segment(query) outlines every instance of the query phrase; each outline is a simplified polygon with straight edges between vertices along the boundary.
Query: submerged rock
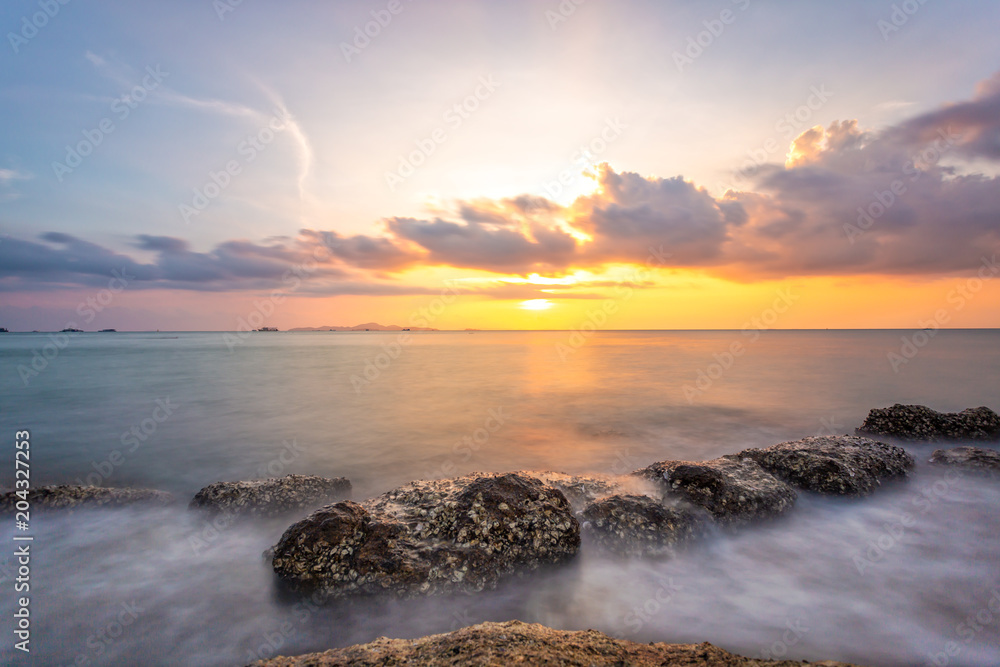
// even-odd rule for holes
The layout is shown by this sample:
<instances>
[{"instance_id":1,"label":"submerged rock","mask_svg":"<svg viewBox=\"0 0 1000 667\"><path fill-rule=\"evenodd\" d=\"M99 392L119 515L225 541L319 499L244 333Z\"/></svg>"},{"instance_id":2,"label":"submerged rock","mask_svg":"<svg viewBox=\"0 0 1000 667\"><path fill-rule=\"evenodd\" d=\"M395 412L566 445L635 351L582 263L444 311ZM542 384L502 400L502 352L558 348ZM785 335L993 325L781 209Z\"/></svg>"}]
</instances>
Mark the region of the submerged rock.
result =
<instances>
[{"instance_id":1,"label":"submerged rock","mask_svg":"<svg viewBox=\"0 0 1000 667\"><path fill-rule=\"evenodd\" d=\"M579 526L563 493L527 475L509 474L474 474L454 479L414 482L362 503L342 502L322 508L287 529L270 554L276 575L293 590L321 592L328 597L386 592L402 596L477 591L494 587L501 578L515 571L567 560L577 553L580 542Z\"/></svg>"},{"instance_id":2,"label":"submerged rock","mask_svg":"<svg viewBox=\"0 0 1000 667\"><path fill-rule=\"evenodd\" d=\"M655 463L632 474L657 482L667 498L676 498L706 509L719 523L738 524L782 514L793 506L797 494L790 486L773 476L752 460L731 456L726 456L706 462L664 461Z\"/></svg>"},{"instance_id":3,"label":"submerged rock","mask_svg":"<svg viewBox=\"0 0 1000 667\"><path fill-rule=\"evenodd\" d=\"M33 488L28 491L27 500L32 510L51 510L56 509L73 511L78 508L107 507L117 507L136 504L166 505L173 501L173 497L170 493L154 490L144 489L65 485L54 485ZM14 490L0 494L0 513L15 513L18 501L22 500Z\"/></svg>"},{"instance_id":4,"label":"submerged rock","mask_svg":"<svg viewBox=\"0 0 1000 667\"><path fill-rule=\"evenodd\" d=\"M900 447L857 436L815 436L758 449L747 449L737 455L742 458L750 458L770 473L798 488L819 493L856 496L868 495L880 486L883 480L903 477L914 464L913 458Z\"/></svg>"},{"instance_id":5,"label":"submerged rock","mask_svg":"<svg viewBox=\"0 0 1000 667\"><path fill-rule=\"evenodd\" d=\"M273 517L293 511L312 508L349 497L351 492L351 482L345 478L328 478L304 475L288 475L284 477L249 481L217 482L203 488L194 497L188 506L193 509L201 509L216 513L223 513L231 517Z\"/></svg>"},{"instance_id":6,"label":"submerged rock","mask_svg":"<svg viewBox=\"0 0 1000 667\"><path fill-rule=\"evenodd\" d=\"M628 556L660 556L672 554L677 546L700 533L710 520L704 511L683 505L668 507L661 502L644 495L614 495L592 503L582 512L584 532L593 536L602 547L615 553Z\"/></svg>"},{"instance_id":7,"label":"submerged rock","mask_svg":"<svg viewBox=\"0 0 1000 667\"><path fill-rule=\"evenodd\" d=\"M935 450L928 461L933 464L948 465L991 471L1000 471L1000 453L993 450L966 446L946 450L942 449Z\"/></svg>"},{"instance_id":8,"label":"submerged rock","mask_svg":"<svg viewBox=\"0 0 1000 667\"><path fill-rule=\"evenodd\" d=\"M408 665L412 667L436 667L443 664L452 667L508 667L512 665L556 665L586 667L657 667L669 665L688 667L801 667L803 663L792 661L751 660L731 653L707 643L695 644L639 643L611 637L595 630L573 632L556 630L537 624L529 624L514 620L502 623L481 623L451 632L414 639L390 639L382 637L370 643L293 657L279 657L254 663L259 667L379 667L387 665ZM810 664L827 667L853 667L847 663L826 661Z\"/></svg>"},{"instance_id":9,"label":"submerged rock","mask_svg":"<svg viewBox=\"0 0 1000 667\"><path fill-rule=\"evenodd\" d=\"M1000 416L987 407L970 408L957 413L942 413L920 405L906 405L896 404L888 408L871 410L861 427L856 431L860 434L871 434L896 437L907 440L937 441L958 440L987 441L1000 440Z\"/></svg>"}]
</instances>

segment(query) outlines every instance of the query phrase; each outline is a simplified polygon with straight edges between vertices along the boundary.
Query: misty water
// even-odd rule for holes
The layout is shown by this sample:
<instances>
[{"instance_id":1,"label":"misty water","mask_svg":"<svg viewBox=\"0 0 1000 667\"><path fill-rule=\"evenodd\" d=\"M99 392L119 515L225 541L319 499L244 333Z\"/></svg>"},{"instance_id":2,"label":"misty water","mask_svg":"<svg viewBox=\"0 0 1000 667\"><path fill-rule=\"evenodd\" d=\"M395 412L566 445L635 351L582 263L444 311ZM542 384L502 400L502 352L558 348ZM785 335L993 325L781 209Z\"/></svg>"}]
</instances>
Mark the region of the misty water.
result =
<instances>
[{"instance_id":1,"label":"misty water","mask_svg":"<svg viewBox=\"0 0 1000 667\"><path fill-rule=\"evenodd\" d=\"M810 435L854 432L869 409L901 402L950 411L983 405L1000 410L1000 331L941 331L894 369L887 358L914 332L599 332L583 341L566 332L415 333L401 340L398 333L258 333L236 343L218 333L77 334L35 375L18 373L51 341L47 334L0 335L0 403L4 448L0 485L12 487L14 432L30 429L32 485L62 483L157 488L177 495L174 506L32 515L32 663L240 665L256 657L307 652L389 637L414 637L490 620L518 619L571 630L592 628L637 641L709 642L743 655L845 660L870 665L1000 665L1000 615L989 611L1000 603L1000 481L986 477L942 471L925 463L934 445L905 445L918 461L912 476L865 499L839 499L801 493L795 509L780 519L710 536L669 559L624 559L600 555L587 540L572 563L527 574L479 595L407 600L360 599L317 609L280 595L261 555L297 517L213 528L185 505L198 489L212 482L299 473L350 477L357 501L419 478L526 469L605 474L627 472L664 459L701 460ZM13 517L0 524L0 662L24 659L13 655ZM745 346L741 356L725 355L736 340Z\"/></svg>"}]
</instances>

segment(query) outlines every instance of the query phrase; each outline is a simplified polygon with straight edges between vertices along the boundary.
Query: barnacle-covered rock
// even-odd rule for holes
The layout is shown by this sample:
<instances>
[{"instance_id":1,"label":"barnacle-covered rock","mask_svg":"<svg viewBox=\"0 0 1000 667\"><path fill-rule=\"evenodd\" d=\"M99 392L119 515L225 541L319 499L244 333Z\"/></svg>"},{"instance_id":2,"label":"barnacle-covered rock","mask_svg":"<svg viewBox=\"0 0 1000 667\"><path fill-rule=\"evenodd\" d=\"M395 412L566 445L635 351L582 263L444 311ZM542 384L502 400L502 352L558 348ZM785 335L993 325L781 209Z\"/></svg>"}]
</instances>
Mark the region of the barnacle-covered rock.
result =
<instances>
[{"instance_id":1,"label":"barnacle-covered rock","mask_svg":"<svg viewBox=\"0 0 1000 667\"><path fill-rule=\"evenodd\" d=\"M946 450L942 449L935 450L928 461L933 464L956 466L966 468L993 471L1000 471L1000 453L994 450L966 446Z\"/></svg>"},{"instance_id":2,"label":"barnacle-covered rock","mask_svg":"<svg viewBox=\"0 0 1000 667\"><path fill-rule=\"evenodd\" d=\"M24 499L14 491L0 493L0 513L11 513L16 511L18 501L26 500L32 510L66 510L70 512L78 508L115 507L137 504L166 505L173 501L173 496L167 492L145 489L66 485L54 485L32 488L27 493Z\"/></svg>"},{"instance_id":3,"label":"barnacle-covered rock","mask_svg":"<svg viewBox=\"0 0 1000 667\"><path fill-rule=\"evenodd\" d=\"M284 477L248 481L216 482L199 490L190 503L190 508L225 514L232 517L272 517L298 510L310 509L349 497L351 492L351 482L345 478L328 478L304 475L288 475Z\"/></svg>"},{"instance_id":4,"label":"barnacle-covered rock","mask_svg":"<svg viewBox=\"0 0 1000 667\"><path fill-rule=\"evenodd\" d=\"M771 474L800 489L826 494L856 496L868 495L878 488L884 480L904 477L914 464L913 458L902 448L863 437L862 436L815 436L758 449L747 449L736 456L752 459Z\"/></svg>"},{"instance_id":5,"label":"barnacle-covered rock","mask_svg":"<svg viewBox=\"0 0 1000 667\"><path fill-rule=\"evenodd\" d=\"M556 488L563 492L578 517L585 508L595 501L614 495L646 495L659 498L662 494L655 485L646 480L629 475L572 475L560 472L544 471L518 471L514 473L536 478L548 485Z\"/></svg>"},{"instance_id":6,"label":"barnacle-covered rock","mask_svg":"<svg viewBox=\"0 0 1000 667\"><path fill-rule=\"evenodd\" d=\"M567 560L577 552L580 542L579 525L561 491L523 474L478 474L452 479L413 482L363 503L343 502L324 507L287 529L269 555L274 571L287 586L300 591L318 591L330 598L384 592L406 597L454 592L472 592L494 587L501 578L516 571Z\"/></svg>"},{"instance_id":7,"label":"barnacle-covered rock","mask_svg":"<svg viewBox=\"0 0 1000 667\"><path fill-rule=\"evenodd\" d=\"M659 483L666 499L679 499L704 508L718 521L725 524L740 524L781 514L795 505L796 493L792 488L763 469L754 461L733 456L725 456L714 460L701 462L671 461L658 462L631 474Z\"/></svg>"},{"instance_id":8,"label":"barnacle-covered rock","mask_svg":"<svg viewBox=\"0 0 1000 667\"><path fill-rule=\"evenodd\" d=\"M677 546L700 533L711 521L706 512L681 503L669 507L646 495L613 495L590 504L582 513L584 534L592 536L604 549L626 556L662 556L672 554Z\"/></svg>"},{"instance_id":9,"label":"barnacle-covered rock","mask_svg":"<svg viewBox=\"0 0 1000 667\"><path fill-rule=\"evenodd\" d=\"M896 437L904 440L925 441L954 441L958 440L981 441L1000 441L1000 416L988 407L970 408L957 413L942 413L920 405L908 405L896 404L891 407L871 410L861 427L857 431L860 435L871 434Z\"/></svg>"},{"instance_id":10,"label":"barnacle-covered rock","mask_svg":"<svg viewBox=\"0 0 1000 667\"><path fill-rule=\"evenodd\" d=\"M507 667L511 665L553 665L599 667L659 667L668 665L682 667L802 667L802 662L744 658L707 643L693 644L640 643L614 638L595 630L563 631L515 620L502 623L481 623L451 632L414 639L389 639L382 636L370 643L292 657L281 656L254 663L256 667L383 667L390 665L406 665L410 667ZM811 664L827 667L853 667L847 663L824 661Z\"/></svg>"}]
</instances>

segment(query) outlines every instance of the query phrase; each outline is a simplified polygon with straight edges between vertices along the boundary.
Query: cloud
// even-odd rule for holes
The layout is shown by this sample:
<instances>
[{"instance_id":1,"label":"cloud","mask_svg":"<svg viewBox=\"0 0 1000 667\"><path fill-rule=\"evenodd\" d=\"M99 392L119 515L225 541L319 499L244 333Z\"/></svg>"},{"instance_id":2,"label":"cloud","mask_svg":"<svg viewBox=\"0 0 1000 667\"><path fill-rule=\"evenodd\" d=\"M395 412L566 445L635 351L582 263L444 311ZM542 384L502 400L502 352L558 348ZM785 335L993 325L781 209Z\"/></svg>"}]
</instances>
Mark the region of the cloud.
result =
<instances>
[{"instance_id":1,"label":"cloud","mask_svg":"<svg viewBox=\"0 0 1000 667\"><path fill-rule=\"evenodd\" d=\"M38 290L55 285L97 284L108 279L113 269L134 272L139 286L201 290L256 290L280 287L290 273L309 265L301 291L311 294L414 294L422 290L394 282L393 275L412 268L444 266L509 275L562 276L583 268L594 274L615 263L645 264L653 256L663 268L695 268L725 278L744 281L814 275L949 275L977 269L983 258L1000 251L1000 178L974 172L971 164L1000 160L1000 73L981 83L972 99L918 115L880 132L864 131L854 119L808 129L796 138L787 163L761 166L750 189L717 197L683 177L661 178L600 166L593 175L597 189L566 206L532 195L456 202L451 216L444 212L433 218L391 217L383 220L384 234L344 236L333 230L302 229L296 239L226 240L207 252L195 252L184 239L143 234L134 238L133 247L156 254L156 261L144 264L122 254L66 234L47 233L38 242L11 239L0 246L0 287ZM510 284L476 288L495 298L538 298L555 293L581 295L579 289Z\"/></svg>"}]
</instances>

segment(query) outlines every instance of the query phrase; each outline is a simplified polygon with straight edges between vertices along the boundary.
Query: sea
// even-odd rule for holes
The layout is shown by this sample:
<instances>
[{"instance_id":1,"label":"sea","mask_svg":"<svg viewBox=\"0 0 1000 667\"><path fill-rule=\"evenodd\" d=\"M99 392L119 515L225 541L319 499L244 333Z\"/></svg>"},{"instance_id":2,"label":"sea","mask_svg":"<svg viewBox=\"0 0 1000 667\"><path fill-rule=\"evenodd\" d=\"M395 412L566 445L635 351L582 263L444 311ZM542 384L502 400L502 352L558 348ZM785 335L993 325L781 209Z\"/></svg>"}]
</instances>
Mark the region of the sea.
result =
<instances>
[{"instance_id":1,"label":"sea","mask_svg":"<svg viewBox=\"0 0 1000 667\"><path fill-rule=\"evenodd\" d=\"M17 529L13 516L0 519L0 663L51 665L231 665L372 641L380 636L414 638L482 622L517 619L567 630L594 629L636 642L710 643L749 657L848 661L871 666L1000 665L1000 479L930 466L934 444L903 443L918 463L907 481L887 484L869 498L831 498L802 492L793 511L780 518L734 530L718 530L668 558L621 558L599 552L588 540L573 561L517 576L481 594L406 600L364 598L317 607L281 593L262 555L297 517L218 525L186 507L193 494L212 482L299 474L348 477L357 501L418 479L444 478L476 471L551 470L577 474L620 475L668 458L696 461L807 436L853 433L871 409L903 402L951 412L983 405L1000 411L1000 330L855 331L745 331L259 332L0 334L0 486L14 486L16 433L29 431L31 483L153 488L173 493L177 502L166 507L32 513L28 531ZM19 568L14 537L30 535L30 654L15 648Z\"/></svg>"}]
</instances>

